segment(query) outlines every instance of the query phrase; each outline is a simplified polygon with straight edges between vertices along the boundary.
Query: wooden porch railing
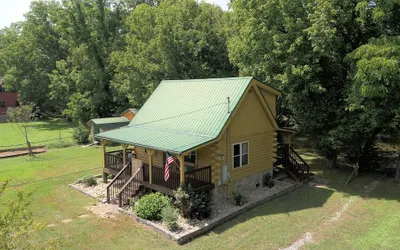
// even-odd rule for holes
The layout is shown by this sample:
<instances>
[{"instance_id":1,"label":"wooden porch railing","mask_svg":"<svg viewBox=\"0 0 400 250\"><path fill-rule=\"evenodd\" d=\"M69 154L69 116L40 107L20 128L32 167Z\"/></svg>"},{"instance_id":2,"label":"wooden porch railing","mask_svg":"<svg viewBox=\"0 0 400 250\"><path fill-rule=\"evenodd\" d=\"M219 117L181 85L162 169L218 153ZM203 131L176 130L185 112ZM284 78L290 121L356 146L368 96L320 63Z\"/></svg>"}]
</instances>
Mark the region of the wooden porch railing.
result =
<instances>
[{"instance_id":1,"label":"wooden porch railing","mask_svg":"<svg viewBox=\"0 0 400 250\"><path fill-rule=\"evenodd\" d=\"M124 167L123 164L123 151L121 150L116 150L118 151L114 151L106 152L104 153L105 157L105 162L106 166L104 167L120 171ZM129 161L128 154L133 152L132 151L131 149L127 149L126 152L126 162L128 162Z\"/></svg>"},{"instance_id":2,"label":"wooden porch railing","mask_svg":"<svg viewBox=\"0 0 400 250\"><path fill-rule=\"evenodd\" d=\"M128 163L113 179L107 186L107 202L110 203L112 198L115 198L128 179L131 177L132 173L132 164L133 163L129 162Z\"/></svg>"},{"instance_id":3,"label":"wooden porch railing","mask_svg":"<svg viewBox=\"0 0 400 250\"><path fill-rule=\"evenodd\" d=\"M118 194L118 206L121 207L126 204L129 204L130 200L136 193L139 190L140 186L143 182L143 175L144 177L143 170L143 166L139 168L125 184L121 189Z\"/></svg>"},{"instance_id":4,"label":"wooden porch railing","mask_svg":"<svg viewBox=\"0 0 400 250\"><path fill-rule=\"evenodd\" d=\"M180 173L176 172L171 170L169 174L170 177L169 177L168 181L165 181L164 178L164 168L153 166L153 184L154 184L165 187L172 190L177 190L180 185Z\"/></svg>"},{"instance_id":5,"label":"wooden porch railing","mask_svg":"<svg viewBox=\"0 0 400 250\"><path fill-rule=\"evenodd\" d=\"M211 184L212 180L211 166L209 166L205 167L199 168L187 173L185 173L185 183L190 184L191 184L194 189L210 184Z\"/></svg>"}]
</instances>

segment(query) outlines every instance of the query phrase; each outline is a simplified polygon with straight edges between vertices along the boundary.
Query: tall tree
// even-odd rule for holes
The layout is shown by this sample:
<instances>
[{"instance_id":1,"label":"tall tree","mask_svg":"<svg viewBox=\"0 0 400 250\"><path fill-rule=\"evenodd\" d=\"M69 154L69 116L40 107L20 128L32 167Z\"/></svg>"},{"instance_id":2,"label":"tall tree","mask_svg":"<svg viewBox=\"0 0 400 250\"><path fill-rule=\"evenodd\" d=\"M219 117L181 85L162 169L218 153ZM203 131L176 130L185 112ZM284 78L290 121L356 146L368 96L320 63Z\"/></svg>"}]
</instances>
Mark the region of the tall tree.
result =
<instances>
[{"instance_id":1,"label":"tall tree","mask_svg":"<svg viewBox=\"0 0 400 250\"><path fill-rule=\"evenodd\" d=\"M400 113L400 8L400 2L393 0L387 0L383 1L362 1L356 6L360 14L360 22L364 28L373 25L377 31L377 35L369 40L369 42L359 47L347 56L351 64L351 75L352 83L349 88L349 108L356 112L361 112L367 115L369 123L366 124L366 128L371 128L385 133L395 145L399 145ZM396 179L400 181L400 149L398 153L397 172Z\"/></svg>"},{"instance_id":2,"label":"tall tree","mask_svg":"<svg viewBox=\"0 0 400 250\"><path fill-rule=\"evenodd\" d=\"M291 110L301 132L310 137L319 151L328 158L329 165L334 165L339 152L363 148L368 140L374 134L370 127L365 126L366 119L359 119L365 114L361 112L350 112L347 108L347 86L350 82L346 60L347 55L363 44L367 43L369 38L377 34L375 27L362 26L358 20L357 1L322 0L288 1L276 0L256 1L232 0L232 22L230 26L231 37L228 42L229 54L232 61L240 70L241 74L256 76L282 90L285 95L284 105Z\"/></svg>"},{"instance_id":3,"label":"tall tree","mask_svg":"<svg viewBox=\"0 0 400 250\"><path fill-rule=\"evenodd\" d=\"M162 79L180 79L214 77L230 76L234 74L232 66L229 61L226 45L226 40L223 32L224 12L217 6L193 0L167 0L161 2L157 7L141 4L132 12L127 21L129 29L126 39L127 47L112 54L112 62L116 69L116 74L113 80L113 87L118 91L119 95L128 96L131 103L136 107L140 107Z\"/></svg>"},{"instance_id":4,"label":"tall tree","mask_svg":"<svg viewBox=\"0 0 400 250\"><path fill-rule=\"evenodd\" d=\"M60 9L59 4L55 1L45 1L32 1L29 12L25 14L26 20L17 24L13 24L10 28L6 28L0 31L0 71L4 76L4 84L7 89L18 91L20 95L20 100L28 102L32 102L39 107L43 111L54 110L55 104L48 96L50 80L48 75L56 66L56 61L65 56L64 52L59 45L59 35L55 30L57 14Z\"/></svg>"},{"instance_id":5,"label":"tall tree","mask_svg":"<svg viewBox=\"0 0 400 250\"><path fill-rule=\"evenodd\" d=\"M129 5L123 1L101 0L64 0L63 6L58 25L58 29L62 36L61 41L64 48L68 51L68 55L66 59L57 62L57 69L52 71L51 78L51 97L67 106L63 113L75 121L85 122L93 117L99 117L110 116L117 112L118 107L126 105L126 98L117 99L110 87L110 82L114 74L113 69L110 65L110 56L111 52L124 46L124 40L125 28L123 22L129 10Z\"/></svg>"}]
</instances>

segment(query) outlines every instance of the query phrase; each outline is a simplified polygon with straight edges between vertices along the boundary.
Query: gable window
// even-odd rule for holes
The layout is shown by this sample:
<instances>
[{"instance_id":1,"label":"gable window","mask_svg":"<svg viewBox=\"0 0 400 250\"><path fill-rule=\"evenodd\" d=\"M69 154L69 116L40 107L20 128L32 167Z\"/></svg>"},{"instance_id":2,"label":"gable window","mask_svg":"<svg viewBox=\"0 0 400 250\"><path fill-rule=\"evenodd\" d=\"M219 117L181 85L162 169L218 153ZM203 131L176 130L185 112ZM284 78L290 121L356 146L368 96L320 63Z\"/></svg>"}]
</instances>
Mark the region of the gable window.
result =
<instances>
[{"instance_id":1,"label":"gable window","mask_svg":"<svg viewBox=\"0 0 400 250\"><path fill-rule=\"evenodd\" d=\"M184 157L184 161L188 163L191 163L196 164L197 152L198 151L192 151L189 155Z\"/></svg>"},{"instance_id":2,"label":"gable window","mask_svg":"<svg viewBox=\"0 0 400 250\"><path fill-rule=\"evenodd\" d=\"M233 144L233 167L236 168L248 165L248 153L249 151L248 142L240 142L242 143Z\"/></svg>"},{"instance_id":3,"label":"gable window","mask_svg":"<svg viewBox=\"0 0 400 250\"><path fill-rule=\"evenodd\" d=\"M5 108L6 107L5 102L6 101L0 101L0 108Z\"/></svg>"}]
</instances>

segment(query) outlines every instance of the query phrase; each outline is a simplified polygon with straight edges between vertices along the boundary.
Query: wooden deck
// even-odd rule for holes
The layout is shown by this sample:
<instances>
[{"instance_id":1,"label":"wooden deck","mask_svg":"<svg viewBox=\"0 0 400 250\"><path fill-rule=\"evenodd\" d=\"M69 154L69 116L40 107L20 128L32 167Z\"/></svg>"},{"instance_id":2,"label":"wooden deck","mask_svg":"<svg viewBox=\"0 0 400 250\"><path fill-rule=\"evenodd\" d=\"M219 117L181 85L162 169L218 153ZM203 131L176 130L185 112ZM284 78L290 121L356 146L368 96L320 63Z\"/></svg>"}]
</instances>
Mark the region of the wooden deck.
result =
<instances>
[{"instance_id":1,"label":"wooden deck","mask_svg":"<svg viewBox=\"0 0 400 250\"><path fill-rule=\"evenodd\" d=\"M132 165L131 161L127 159L127 165L123 167L123 156L117 151L105 153L105 161L106 165L103 172L116 176L114 178L107 187L107 200L109 202L117 197L120 206L128 203L130 199L134 196L139 189L140 185L156 191L160 192L173 197L173 192L179 188L181 179L180 172L171 170L169 174L170 176L166 182L164 179L164 168L159 166L152 166L152 181L149 180L149 165L143 164L134 174L132 171ZM214 187L211 176L211 166L197 168L192 171L185 173L184 179L185 184L189 184L193 187L194 191L205 191L213 189Z\"/></svg>"}]
</instances>

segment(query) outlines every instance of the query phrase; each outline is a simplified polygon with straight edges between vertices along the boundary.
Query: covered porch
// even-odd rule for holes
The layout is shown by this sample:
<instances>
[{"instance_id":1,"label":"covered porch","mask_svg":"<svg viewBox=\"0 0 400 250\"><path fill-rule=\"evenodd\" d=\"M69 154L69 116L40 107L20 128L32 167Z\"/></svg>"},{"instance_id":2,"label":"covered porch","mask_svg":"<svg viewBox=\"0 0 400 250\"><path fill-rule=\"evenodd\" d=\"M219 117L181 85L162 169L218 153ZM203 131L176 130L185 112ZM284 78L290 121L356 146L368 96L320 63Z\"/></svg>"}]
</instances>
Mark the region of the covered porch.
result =
<instances>
[{"instance_id":1,"label":"covered porch","mask_svg":"<svg viewBox=\"0 0 400 250\"><path fill-rule=\"evenodd\" d=\"M103 174L104 181L107 182L107 177L110 173L113 177L107 188L107 198L108 202L115 198L121 206L127 203L134 196L141 186L172 196L174 191L178 189L183 184L190 184L195 191L206 191L214 188L212 181L212 166L201 166L187 161L188 156L183 154L181 155L173 154L174 163L170 164L169 179L165 181L164 176L165 152L162 152L164 161L160 162L160 155L157 155L158 161L154 160L156 150L141 148L143 152L137 155L138 148L126 145L122 145L122 149L118 150L107 151L107 141L103 141L103 163L104 167ZM159 153L162 151L156 151Z\"/></svg>"}]
</instances>

